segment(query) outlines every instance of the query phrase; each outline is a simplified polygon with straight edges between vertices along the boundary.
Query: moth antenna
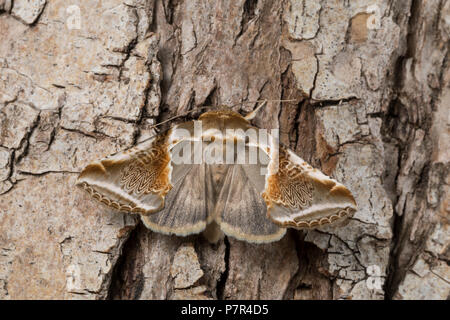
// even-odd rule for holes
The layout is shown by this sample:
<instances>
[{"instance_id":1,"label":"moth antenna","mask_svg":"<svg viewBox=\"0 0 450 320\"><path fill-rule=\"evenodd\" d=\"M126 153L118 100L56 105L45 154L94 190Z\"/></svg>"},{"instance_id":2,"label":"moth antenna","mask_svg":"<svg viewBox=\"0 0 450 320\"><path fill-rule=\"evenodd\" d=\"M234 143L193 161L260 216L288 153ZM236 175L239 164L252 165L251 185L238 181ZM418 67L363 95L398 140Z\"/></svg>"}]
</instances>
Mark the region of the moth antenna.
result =
<instances>
[{"instance_id":1,"label":"moth antenna","mask_svg":"<svg viewBox=\"0 0 450 320\"><path fill-rule=\"evenodd\" d=\"M199 108L193 109L188 111L183 114L177 115L169 118L165 120L155 124L149 127L148 129L153 129L158 127L164 124L172 121L179 118L184 117L191 113L195 111L206 109L209 107L201 107ZM153 139L154 135L150 137L138 142L140 143Z\"/></svg>"},{"instance_id":2,"label":"moth antenna","mask_svg":"<svg viewBox=\"0 0 450 320\"><path fill-rule=\"evenodd\" d=\"M167 119L149 127L149 129L152 129L157 127L161 125L169 122L181 117L184 117L193 112L201 110L208 108L209 107L202 107L194 109L188 111L183 114L177 115Z\"/></svg>"},{"instance_id":3,"label":"moth antenna","mask_svg":"<svg viewBox=\"0 0 450 320\"><path fill-rule=\"evenodd\" d=\"M248 114L244 117L245 119L250 121L250 120L254 119L258 111L267 104L267 100L264 100L257 108Z\"/></svg>"},{"instance_id":4,"label":"moth antenna","mask_svg":"<svg viewBox=\"0 0 450 320\"><path fill-rule=\"evenodd\" d=\"M262 102L262 104L260 105L254 110L245 116L244 118L248 120L252 120L256 115L259 110L267 104L267 102L294 102L298 105L299 101L294 99L270 100L266 100L268 99L264 100L248 101L245 103L255 103ZM241 104L245 102L240 103Z\"/></svg>"}]
</instances>

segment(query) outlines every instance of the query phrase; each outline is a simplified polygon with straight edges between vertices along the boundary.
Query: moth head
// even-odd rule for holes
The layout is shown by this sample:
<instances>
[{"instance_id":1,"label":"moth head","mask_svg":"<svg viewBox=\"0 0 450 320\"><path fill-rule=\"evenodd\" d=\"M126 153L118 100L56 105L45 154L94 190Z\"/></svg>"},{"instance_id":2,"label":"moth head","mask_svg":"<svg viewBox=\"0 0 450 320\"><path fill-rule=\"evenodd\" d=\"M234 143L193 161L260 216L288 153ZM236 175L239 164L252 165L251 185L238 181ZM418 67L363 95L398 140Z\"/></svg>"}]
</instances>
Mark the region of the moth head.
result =
<instances>
[{"instance_id":1,"label":"moth head","mask_svg":"<svg viewBox=\"0 0 450 320\"><path fill-rule=\"evenodd\" d=\"M228 108L229 109L218 109L206 112L200 115L199 119L197 120L202 121L204 128L214 128L218 130L225 127L229 128L233 128L248 127L249 125L249 121L245 119L242 115Z\"/></svg>"},{"instance_id":2,"label":"moth head","mask_svg":"<svg viewBox=\"0 0 450 320\"><path fill-rule=\"evenodd\" d=\"M243 116L227 107L223 106L225 107L218 107L213 110L205 112L204 113L200 115L199 120L211 118L233 119L235 118L238 119L245 119Z\"/></svg>"}]
</instances>

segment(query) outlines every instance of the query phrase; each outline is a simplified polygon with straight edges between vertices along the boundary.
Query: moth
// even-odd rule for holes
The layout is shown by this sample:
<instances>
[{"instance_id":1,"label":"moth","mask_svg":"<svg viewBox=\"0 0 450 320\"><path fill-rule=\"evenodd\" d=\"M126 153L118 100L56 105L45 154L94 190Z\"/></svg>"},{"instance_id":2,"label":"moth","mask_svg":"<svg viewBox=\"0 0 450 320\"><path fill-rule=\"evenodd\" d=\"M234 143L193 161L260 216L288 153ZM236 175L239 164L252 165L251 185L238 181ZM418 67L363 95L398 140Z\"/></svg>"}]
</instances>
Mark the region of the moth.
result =
<instances>
[{"instance_id":1,"label":"moth","mask_svg":"<svg viewBox=\"0 0 450 320\"><path fill-rule=\"evenodd\" d=\"M117 210L139 214L146 227L157 232L182 236L203 232L210 241L217 241L220 234L253 243L266 243L280 240L285 234L287 228L312 229L326 225L339 223L352 216L357 209L355 199L345 186L312 167L289 149L279 144L277 137L273 132L261 134L261 130L250 123L259 108L245 117L225 107L203 113L198 119L181 123L131 148L90 164L80 173L76 184L86 191L95 199Z\"/></svg>"}]
</instances>

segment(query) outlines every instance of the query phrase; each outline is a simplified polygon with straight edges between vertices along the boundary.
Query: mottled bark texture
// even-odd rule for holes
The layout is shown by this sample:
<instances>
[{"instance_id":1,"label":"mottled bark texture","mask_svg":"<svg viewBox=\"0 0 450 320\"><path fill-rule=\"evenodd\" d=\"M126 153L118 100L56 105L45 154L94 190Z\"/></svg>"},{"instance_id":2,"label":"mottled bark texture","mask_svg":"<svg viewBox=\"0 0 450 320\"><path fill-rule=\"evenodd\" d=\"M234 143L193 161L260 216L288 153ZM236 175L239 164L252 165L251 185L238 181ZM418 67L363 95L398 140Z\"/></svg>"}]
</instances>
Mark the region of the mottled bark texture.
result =
<instances>
[{"instance_id":1,"label":"mottled bark texture","mask_svg":"<svg viewBox=\"0 0 450 320\"><path fill-rule=\"evenodd\" d=\"M449 146L450 69L448 55L450 28L450 1L398 0L337 1L297 0L238 0L234 1L168 0L42 0L38 1L0 0L0 298L5 299L178 299L182 298L209 299L405 299L424 298L447 299L450 291L449 246ZM238 104L259 99L292 99L296 102L270 102L253 122L262 128L280 128L281 139L307 161L344 183L354 194L360 209L345 227L303 232L291 230L280 242L260 246L227 238L212 246L201 235L180 238L151 233L134 216L106 209L73 186L78 172L91 161L130 146L155 133L150 125L204 105L235 105L234 109L246 113L255 108L255 103Z\"/></svg>"}]
</instances>

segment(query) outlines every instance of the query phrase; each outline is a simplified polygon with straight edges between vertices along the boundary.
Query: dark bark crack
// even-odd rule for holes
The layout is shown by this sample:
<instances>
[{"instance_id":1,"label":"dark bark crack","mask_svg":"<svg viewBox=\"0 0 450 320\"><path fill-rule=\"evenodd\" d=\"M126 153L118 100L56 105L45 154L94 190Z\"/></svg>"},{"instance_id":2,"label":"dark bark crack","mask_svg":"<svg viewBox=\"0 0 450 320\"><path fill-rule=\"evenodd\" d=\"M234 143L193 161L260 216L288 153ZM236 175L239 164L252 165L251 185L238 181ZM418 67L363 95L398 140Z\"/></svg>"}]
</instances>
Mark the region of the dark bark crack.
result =
<instances>
[{"instance_id":1,"label":"dark bark crack","mask_svg":"<svg viewBox=\"0 0 450 320\"><path fill-rule=\"evenodd\" d=\"M108 300L139 299L144 285L145 280L142 271L142 265L143 261L140 261L141 256L137 254L139 247L139 242L138 237L142 226L138 225L132 230L123 245L119 256L114 266L111 274L111 278L106 298Z\"/></svg>"},{"instance_id":2,"label":"dark bark crack","mask_svg":"<svg viewBox=\"0 0 450 320\"><path fill-rule=\"evenodd\" d=\"M226 283L228 278L230 266L229 267L230 259L230 244L228 239L225 235L224 241L225 247L225 254L224 258L225 262L225 269L221 275L216 287L216 293L217 299L222 300L226 299L225 293Z\"/></svg>"}]
</instances>

